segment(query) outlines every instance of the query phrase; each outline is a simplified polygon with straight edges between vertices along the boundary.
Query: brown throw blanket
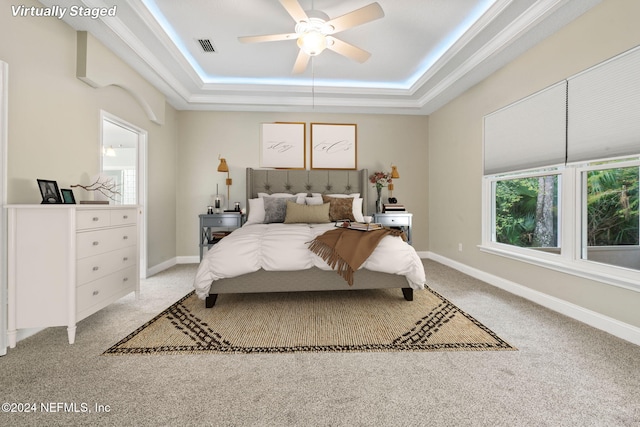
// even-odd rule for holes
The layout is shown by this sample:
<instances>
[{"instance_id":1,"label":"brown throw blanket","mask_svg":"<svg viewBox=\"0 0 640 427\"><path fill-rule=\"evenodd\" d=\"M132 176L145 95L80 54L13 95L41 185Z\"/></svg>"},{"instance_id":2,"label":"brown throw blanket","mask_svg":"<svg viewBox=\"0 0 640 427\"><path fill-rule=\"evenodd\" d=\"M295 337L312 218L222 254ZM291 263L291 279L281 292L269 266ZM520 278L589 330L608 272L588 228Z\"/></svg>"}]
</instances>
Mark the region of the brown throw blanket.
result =
<instances>
[{"instance_id":1,"label":"brown throw blanket","mask_svg":"<svg viewBox=\"0 0 640 427\"><path fill-rule=\"evenodd\" d=\"M380 230L370 231L365 232L346 228L337 228L328 231L317 237L310 244L309 249L319 256L352 286L354 273L375 249L382 238L388 235L405 237L402 230L385 228Z\"/></svg>"}]
</instances>

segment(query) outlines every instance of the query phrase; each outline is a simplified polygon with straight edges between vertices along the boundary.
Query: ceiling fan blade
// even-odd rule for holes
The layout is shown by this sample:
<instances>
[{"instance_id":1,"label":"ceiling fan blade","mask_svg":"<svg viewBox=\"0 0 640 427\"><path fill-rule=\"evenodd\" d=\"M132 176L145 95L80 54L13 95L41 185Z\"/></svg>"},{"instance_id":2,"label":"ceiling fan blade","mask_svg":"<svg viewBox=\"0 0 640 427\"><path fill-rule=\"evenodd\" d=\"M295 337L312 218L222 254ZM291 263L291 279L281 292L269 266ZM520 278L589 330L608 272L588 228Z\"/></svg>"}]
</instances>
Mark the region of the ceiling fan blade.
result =
<instances>
[{"instance_id":1,"label":"ceiling fan blade","mask_svg":"<svg viewBox=\"0 0 640 427\"><path fill-rule=\"evenodd\" d=\"M294 33L288 33L284 34L276 34L266 35L248 36L238 37L238 40L243 43L251 43L266 42L288 40L294 40L298 38L298 34Z\"/></svg>"},{"instance_id":2,"label":"ceiling fan blade","mask_svg":"<svg viewBox=\"0 0 640 427\"><path fill-rule=\"evenodd\" d=\"M327 24L332 26L334 29L332 33L337 33L368 22L379 19L385 16L384 12L380 5L376 2L363 7L328 21Z\"/></svg>"},{"instance_id":3,"label":"ceiling fan blade","mask_svg":"<svg viewBox=\"0 0 640 427\"><path fill-rule=\"evenodd\" d=\"M305 71L309 61L310 57L311 56L307 54L302 50L300 49L293 68L292 73L295 74L299 74Z\"/></svg>"},{"instance_id":4,"label":"ceiling fan blade","mask_svg":"<svg viewBox=\"0 0 640 427\"><path fill-rule=\"evenodd\" d=\"M306 13L297 0L280 0L280 2L285 9L293 19L297 22L304 21L308 21L308 17Z\"/></svg>"},{"instance_id":5,"label":"ceiling fan blade","mask_svg":"<svg viewBox=\"0 0 640 427\"><path fill-rule=\"evenodd\" d=\"M336 38L335 37L327 36L328 43L327 48L337 53L361 63L365 62L371 55L369 52Z\"/></svg>"}]
</instances>

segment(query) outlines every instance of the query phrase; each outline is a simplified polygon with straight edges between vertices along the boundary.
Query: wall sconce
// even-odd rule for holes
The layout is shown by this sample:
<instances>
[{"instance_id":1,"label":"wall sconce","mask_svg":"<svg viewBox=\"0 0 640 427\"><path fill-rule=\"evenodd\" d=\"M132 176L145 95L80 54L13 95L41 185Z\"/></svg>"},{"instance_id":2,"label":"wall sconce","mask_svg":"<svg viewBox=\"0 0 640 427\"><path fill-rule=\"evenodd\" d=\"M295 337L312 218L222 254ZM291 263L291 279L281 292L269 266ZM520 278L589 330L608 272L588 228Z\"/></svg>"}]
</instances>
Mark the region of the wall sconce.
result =
<instances>
[{"instance_id":1,"label":"wall sconce","mask_svg":"<svg viewBox=\"0 0 640 427\"><path fill-rule=\"evenodd\" d=\"M388 183L389 197L389 203L397 203L397 199L392 196L392 193L394 188L394 184L390 183L389 185ZM400 177L396 166L392 165L391 166L391 176L389 176L393 179L399 179Z\"/></svg>"},{"instance_id":2,"label":"wall sconce","mask_svg":"<svg viewBox=\"0 0 640 427\"><path fill-rule=\"evenodd\" d=\"M220 154L219 157L220 163L217 169L218 172L226 172L227 174L226 182L227 188L227 209L229 209L229 205L230 187L232 184L232 180L230 177L229 168L228 166L225 158L221 158Z\"/></svg>"}]
</instances>

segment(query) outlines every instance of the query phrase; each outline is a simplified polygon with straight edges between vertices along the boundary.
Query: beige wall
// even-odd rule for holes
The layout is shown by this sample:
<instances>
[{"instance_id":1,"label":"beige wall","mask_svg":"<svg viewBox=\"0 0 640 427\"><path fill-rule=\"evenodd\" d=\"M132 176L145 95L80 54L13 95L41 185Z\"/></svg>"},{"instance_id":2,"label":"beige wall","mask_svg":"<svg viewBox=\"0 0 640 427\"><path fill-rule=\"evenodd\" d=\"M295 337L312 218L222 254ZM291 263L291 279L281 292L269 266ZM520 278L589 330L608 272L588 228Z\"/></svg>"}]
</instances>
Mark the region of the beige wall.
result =
<instances>
[{"instance_id":1,"label":"beige wall","mask_svg":"<svg viewBox=\"0 0 640 427\"><path fill-rule=\"evenodd\" d=\"M353 123L357 125L358 154L358 168L367 168L370 173L379 170L389 171L392 162L397 165L401 178L395 182L394 196L413 213L413 243L417 251L427 251L427 142L428 118L424 116L337 114L198 112L179 112L180 146L178 156L178 254L184 256L198 255L198 215L205 212L218 183L220 193L226 194L225 174L217 172L218 155L225 157L229 165L233 183L231 187L231 202L239 201L245 208L245 167L260 168L259 151L260 123L281 121L307 123L307 168L309 168L309 130L311 122L334 123ZM373 213L374 188L369 187L370 205L368 211ZM382 197L388 197L385 189Z\"/></svg>"},{"instance_id":2,"label":"beige wall","mask_svg":"<svg viewBox=\"0 0 640 427\"><path fill-rule=\"evenodd\" d=\"M175 110L169 106L165 109L165 124L161 126L150 121L140 106L130 94L117 87L94 89L76 78L76 31L56 18L12 17L9 9L0 12L0 58L9 64L8 203L39 203L41 199L36 183L37 178L56 180L61 188L67 188L72 184L89 184L90 177L99 173L100 145L100 111L104 110L148 132L148 228L149 234L148 265L151 266L175 257L175 193L177 118ZM43 6L33 0L20 4ZM132 70L131 78L139 78ZM110 57L108 61L120 61ZM10 7L3 1L3 7Z\"/></svg>"},{"instance_id":3,"label":"beige wall","mask_svg":"<svg viewBox=\"0 0 640 427\"><path fill-rule=\"evenodd\" d=\"M570 302L636 326L640 326L638 311L640 304L640 293L575 277L482 252L477 247L481 242L482 118L488 113L640 44L640 27L637 20L640 15L640 2L636 0L606 0L514 61L430 116L429 126L429 249L434 253ZM458 243L463 244L463 252L458 251Z\"/></svg>"}]
</instances>

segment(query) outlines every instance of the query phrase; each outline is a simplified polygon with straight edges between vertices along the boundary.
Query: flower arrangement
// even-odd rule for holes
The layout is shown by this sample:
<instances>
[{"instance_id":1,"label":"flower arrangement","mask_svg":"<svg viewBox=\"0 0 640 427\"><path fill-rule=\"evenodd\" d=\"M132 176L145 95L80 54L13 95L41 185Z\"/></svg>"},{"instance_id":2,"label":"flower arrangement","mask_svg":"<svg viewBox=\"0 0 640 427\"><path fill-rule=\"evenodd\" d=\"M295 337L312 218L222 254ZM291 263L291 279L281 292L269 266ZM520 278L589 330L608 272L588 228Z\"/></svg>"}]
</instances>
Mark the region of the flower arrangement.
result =
<instances>
[{"instance_id":1,"label":"flower arrangement","mask_svg":"<svg viewBox=\"0 0 640 427\"><path fill-rule=\"evenodd\" d=\"M374 172L369 178L370 182L375 185L376 189L381 189L382 187L386 187L387 185L392 183L391 174L387 172L381 172Z\"/></svg>"}]
</instances>

